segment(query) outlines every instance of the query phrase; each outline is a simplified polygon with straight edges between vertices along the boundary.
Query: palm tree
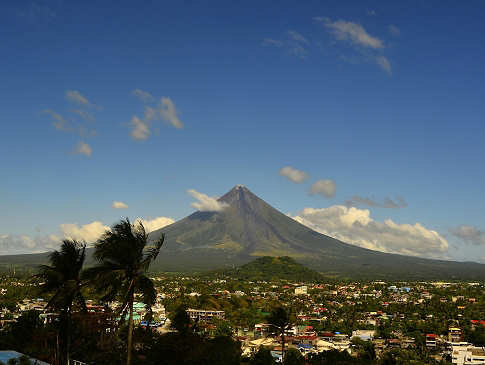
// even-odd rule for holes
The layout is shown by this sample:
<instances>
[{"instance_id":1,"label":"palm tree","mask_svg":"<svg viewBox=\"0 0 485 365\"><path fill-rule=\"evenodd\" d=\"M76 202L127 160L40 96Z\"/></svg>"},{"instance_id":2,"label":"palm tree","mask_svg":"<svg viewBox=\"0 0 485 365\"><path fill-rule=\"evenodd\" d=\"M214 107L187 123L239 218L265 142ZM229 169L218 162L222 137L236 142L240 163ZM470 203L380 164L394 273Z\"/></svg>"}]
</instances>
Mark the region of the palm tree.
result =
<instances>
[{"instance_id":1,"label":"palm tree","mask_svg":"<svg viewBox=\"0 0 485 365\"><path fill-rule=\"evenodd\" d=\"M52 252L49 257L50 265L41 265L39 274L36 276L45 281L41 286L41 291L45 293L50 292L54 293L46 307L61 311L61 329L63 333L61 335L64 341L64 356L63 363L69 365L70 357L71 331L71 317L74 304L78 304L84 312L86 309L85 301L81 291L82 284L81 273L85 258L85 251L86 245L77 241L65 239L62 243L60 250Z\"/></svg>"},{"instance_id":2,"label":"palm tree","mask_svg":"<svg viewBox=\"0 0 485 365\"><path fill-rule=\"evenodd\" d=\"M102 300L109 302L119 298L122 304L117 310L123 320L129 312L127 348L127 365L131 364L133 332L133 306L135 293L141 294L143 302L151 314L151 308L156 300L156 292L152 280L145 275L151 263L158 255L164 241L164 235L151 246L147 246L148 236L143 225L140 221L132 225L127 217L113 226L111 230L107 230L95 244L94 256L99 265L87 270L87 274L92 280L97 289L104 293Z\"/></svg>"},{"instance_id":3,"label":"palm tree","mask_svg":"<svg viewBox=\"0 0 485 365\"><path fill-rule=\"evenodd\" d=\"M290 316L284 307L279 306L274 308L269 316L268 321L272 326L276 328L279 333L281 337L282 345L282 361L284 361L285 341L285 333L287 329L291 326L291 321Z\"/></svg>"}]
</instances>

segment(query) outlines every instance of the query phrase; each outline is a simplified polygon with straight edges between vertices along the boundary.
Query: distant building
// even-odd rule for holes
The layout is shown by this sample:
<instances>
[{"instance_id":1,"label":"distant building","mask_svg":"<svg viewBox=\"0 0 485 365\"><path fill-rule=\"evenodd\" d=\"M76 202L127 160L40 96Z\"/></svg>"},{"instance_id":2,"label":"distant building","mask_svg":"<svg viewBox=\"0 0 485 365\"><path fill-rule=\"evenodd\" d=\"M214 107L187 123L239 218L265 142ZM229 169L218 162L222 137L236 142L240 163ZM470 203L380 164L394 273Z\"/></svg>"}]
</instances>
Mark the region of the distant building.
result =
<instances>
[{"instance_id":1,"label":"distant building","mask_svg":"<svg viewBox=\"0 0 485 365\"><path fill-rule=\"evenodd\" d=\"M352 332L352 336L350 337L357 337L365 341L369 341L373 340L374 337L376 332L375 330L356 330Z\"/></svg>"},{"instance_id":2,"label":"distant building","mask_svg":"<svg viewBox=\"0 0 485 365\"><path fill-rule=\"evenodd\" d=\"M225 312L223 311L210 310L194 309L187 309L187 313L192 320L209 320L213 318L225 319Z\"/></svg>"},{"instance_id":3,"label":"distant building","mask_svg":"<svg viewBox=\"0 0 485 365\"><path fill-rule=\"evenodd\" d=\"M296 290L294 291L295 295L306 295L307 293L307 288L308 290L307 286L300 286L294 289Z\"/></svg>"},{"instance_id":4,"label":"distant building","mask_svg":"<svg viewBox=\"0 0 485 365\"><path fill-rule=\"evenodd\" d=\"M452 364L463 365L470 365L485 364L485 348L479 347L467 346L469 347L457 347L453 349L452 356Z\"/></svg>"},{"instance_id":5,"label":"distant building","mask_svg":"<svg viewBox=\"0 0 485 365\"><path fill-rule=\"evenodd\" d=\"M437 344L437 335L435 334L426 334L425 339L427 348L435 348Z\"/></svg>"},{"instance_id":6,"label":"distant building","mask_svg":"<svg viewBox=\"0 0 485 365\"><path fill-rule=\"evenodd\" d=\"M464 341L463 340L462 332L460 328L452 327L450 327L448 331L448 341L452 343L460 342Z\"/></svg>"}]
</instances>

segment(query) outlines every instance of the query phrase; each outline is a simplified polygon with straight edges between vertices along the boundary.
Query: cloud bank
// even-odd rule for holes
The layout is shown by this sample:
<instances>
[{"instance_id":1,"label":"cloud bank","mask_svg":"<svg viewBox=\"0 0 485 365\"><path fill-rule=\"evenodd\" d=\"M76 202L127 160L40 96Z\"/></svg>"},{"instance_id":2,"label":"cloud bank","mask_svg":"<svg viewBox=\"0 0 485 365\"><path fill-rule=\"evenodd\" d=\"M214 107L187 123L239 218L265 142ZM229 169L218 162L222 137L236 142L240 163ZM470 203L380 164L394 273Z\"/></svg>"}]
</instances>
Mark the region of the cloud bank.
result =
<instances>
[{"instance_id":1,"label":"cloud bank","mask_svg":"<svg viewBox=\"0 0 485 365\"><path fill-rule=\"evenodd\" d=\"M336 205L328 208L317 209L313 208L306 208L295 216L290 216L299 222L318 232L325 234L345 242L369 249L390 253L394 253L413 256L419 256L431 258L446 258L448 250L448 241L437 232L426 228L418 222L413 225L396 223L389 219L382 222L376 221L371 218L369 210Z\"/></svg>"},{"instance_id":2,"label":"cloud bank","mask_svg":"<svg viewBox=\"0 0 485 365\"><path fill-rule=\"evenodd\" d=\"M38 253L51 251L59 248L63 239L70 239L85 242L89 245L97 241L101 235L111 228L102 222L98 221L94 221L90 223L82 225L75 223L68 223L60 224L58 232L49 234L32 236L28 235L8 234L0 234L0 255L22 254L29 253ZM133 222L141 222L148 233L157 230L175 222L172 218L162 216L151 219L136 218Z\"/></svg>"}]
</instances>

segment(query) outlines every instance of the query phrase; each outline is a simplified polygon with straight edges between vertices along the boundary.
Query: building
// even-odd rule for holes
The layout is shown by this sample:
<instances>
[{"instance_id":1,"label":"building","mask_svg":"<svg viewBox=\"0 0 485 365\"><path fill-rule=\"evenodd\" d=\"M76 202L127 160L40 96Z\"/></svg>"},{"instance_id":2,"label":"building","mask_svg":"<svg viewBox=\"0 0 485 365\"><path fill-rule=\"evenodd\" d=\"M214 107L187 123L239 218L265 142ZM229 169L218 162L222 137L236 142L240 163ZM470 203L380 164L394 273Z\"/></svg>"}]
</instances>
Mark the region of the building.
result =
<instances>
[{"instance_id":1,"label":"building","mask_svg":"<svg viewBox=\"0 0 485 365\"><path fill-rule=\"evenodd\" d=\"M448 331L448 341L452 343L460 342L464 341L463 340L462 332L460 328L452 327L450 327Z\"/></svg>"},{"instance_id":2,"label":"building","mask_svg":"<svg viewBox=\"0 0 485 365\"><path fill-rule=\"evenodd\" d=\"M307 288L308 290L307 286L298 286L300 287L296 287L294 292L296 296L297 295L306 295L307 293Z\"/></svg>"},{"instance_id":3,"label":"building","mask_svg":"<svg viewBox=\"0 0 485 365\"><path fill-rule=\"evenodd\" d=\"M223 311L210 310L194 309L187 309L187 313L192 320L209 320L213 318L224 319L225 317L225 312Z\"/></svg>"},{"instance_id":4,"label":"building","mask_svg":"<svg viewBox=\"0 0 485 365\"><path fill-rule=\"evenodd\" d=\"M485 364L485 348L479 347L467 346L469 347L454 347L452 354L452 364L463 365L470 365Z\"/></svg>"},{"instance_id":5,"label":"building","mask_svg":"<svg viewBox=\"0 0 485 365\"><path fill-rule=\"evenodd\" d=\"M437 335L435 334L426 334L425 339L426 346L429 348L435 348L437 345Z\"/></svg>"}]
</instances>

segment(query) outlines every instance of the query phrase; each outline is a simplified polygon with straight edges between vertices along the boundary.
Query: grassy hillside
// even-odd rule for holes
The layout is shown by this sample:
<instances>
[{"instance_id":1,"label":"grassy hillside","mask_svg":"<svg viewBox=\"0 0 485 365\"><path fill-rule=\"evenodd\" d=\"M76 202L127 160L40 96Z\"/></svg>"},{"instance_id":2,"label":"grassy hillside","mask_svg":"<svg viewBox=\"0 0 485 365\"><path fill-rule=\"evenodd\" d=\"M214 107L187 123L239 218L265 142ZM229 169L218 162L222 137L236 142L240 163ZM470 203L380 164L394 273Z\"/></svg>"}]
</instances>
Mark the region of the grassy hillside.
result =
<instances>
[{"instance_id":1,"label":"grassy hillside","mask_svg":"<svg viewBox=\"0 0 485 365\"><path fill-rule=\"evenodd\" d=\"M245 280L250 280L254 281L259 280L270 280L283 279L292 281L311 282L321 281L323 279L321 274L306 267L298 263L292 258L287 256L281 257L275 257L265 256L256 259L235 269L225 271L225 273L233 277Z\"/></svg>"}]
</instances>

